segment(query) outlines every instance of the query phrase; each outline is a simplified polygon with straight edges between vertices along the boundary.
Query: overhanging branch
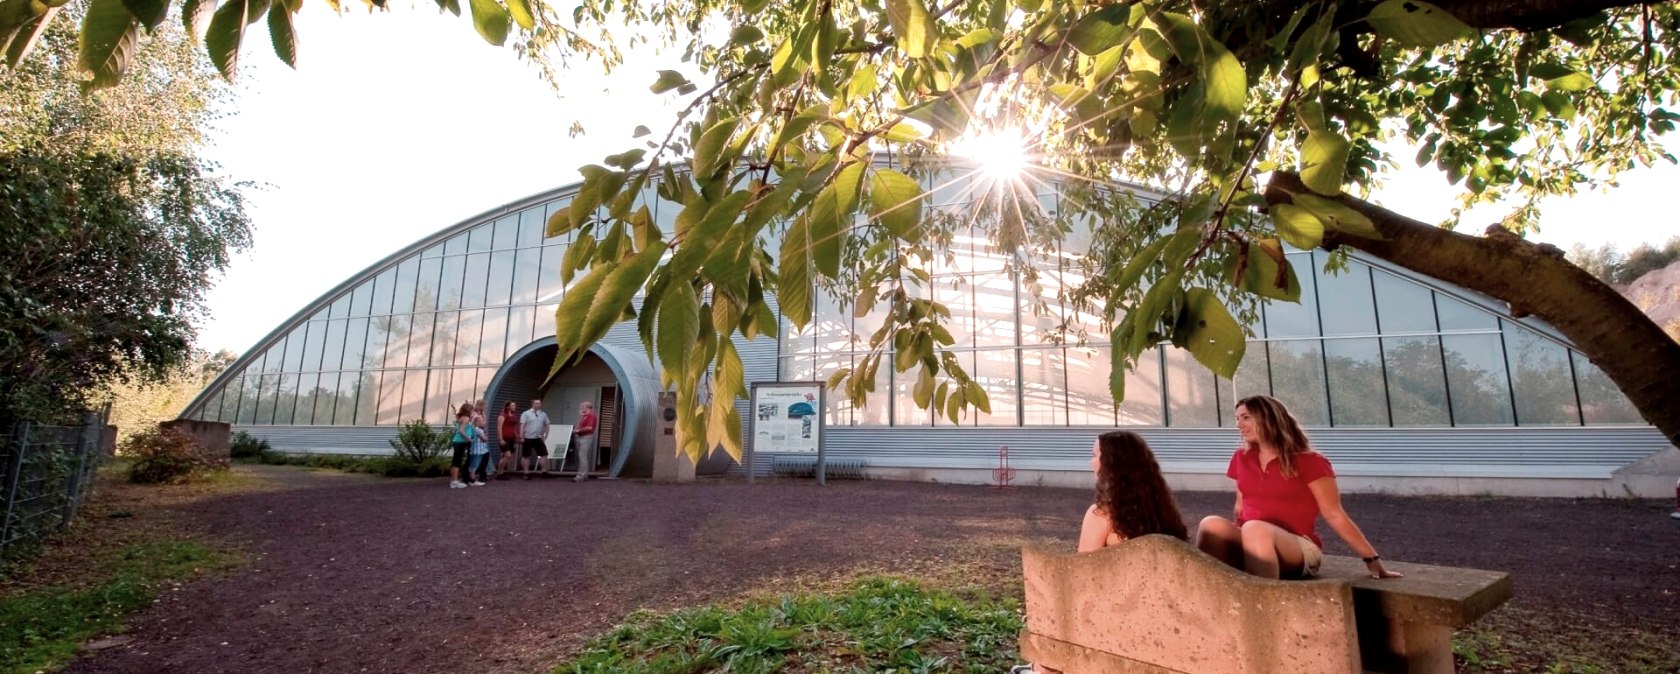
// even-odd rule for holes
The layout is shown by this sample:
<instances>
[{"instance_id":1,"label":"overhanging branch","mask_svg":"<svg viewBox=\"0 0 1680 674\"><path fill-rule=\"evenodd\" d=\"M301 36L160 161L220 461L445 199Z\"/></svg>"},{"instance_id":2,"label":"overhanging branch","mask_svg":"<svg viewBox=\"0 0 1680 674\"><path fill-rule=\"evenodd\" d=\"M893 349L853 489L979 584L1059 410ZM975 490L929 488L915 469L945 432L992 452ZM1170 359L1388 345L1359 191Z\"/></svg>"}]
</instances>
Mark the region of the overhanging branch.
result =
<instances>
[{"instance_id":1,"label":"overhanging branch","mask_svg":"<svg viewBox=\"0 0 1680 674\"><path fill-rule=\"evenodd\" d=\"M1559 331L1611 379L1648 421L1680 445L1680 345L1626 298L1585 271L1568 262L1556 247L1529 242L1495 225L1483 236L1469 236L1421 222L1344 194L1335 200L1368 216L1384 238L1377 240L1328 231L1322 244L1327 250L1346 245L1401 267L1491 296L1508 304L1514 316L1535 315ZM1264 193L1268 204L1289 203L1294 195L1310 192L1295 173L1274 172Z\"/></svg>"}]
</instances>

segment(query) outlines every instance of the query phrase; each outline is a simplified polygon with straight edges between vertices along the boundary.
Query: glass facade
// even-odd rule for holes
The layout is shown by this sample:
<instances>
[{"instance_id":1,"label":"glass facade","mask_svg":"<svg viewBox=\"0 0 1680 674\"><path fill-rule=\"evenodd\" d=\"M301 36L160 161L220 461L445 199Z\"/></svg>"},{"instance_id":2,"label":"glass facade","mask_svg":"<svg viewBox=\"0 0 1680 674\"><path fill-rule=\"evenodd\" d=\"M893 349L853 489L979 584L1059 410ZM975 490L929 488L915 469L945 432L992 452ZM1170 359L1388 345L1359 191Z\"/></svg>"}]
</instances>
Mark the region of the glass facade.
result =
<instances>
[{"instance_id":1,"label":"glass facade","mask_svg":"<svg viewBox=\"0 0 1680 674\"><path fill-rule=\"evenodd\" d=\"M920 292L951 310L952 353L990 396L990 414L969 413L958 425L991 427L1122 426L1209 428L1234 424L1230 408L1243 396L1264 393L1280 397L1308 425L1322 427L1564 426L1588 424L1643 424L1638 414L1602 373L1564 342L1405 274L1349 260L1341 273L1327 273L1322 250L1288 253L1303 287L1301 303L1267 302L1258 312L1244 361L1233 380L1221 380L1180 349L1164 346L1146 351L1126 377L1127 398L1116 407L1109 393L1110 347L1100 319L1061 304L1062 291L1082 283L1079 261L1092 237L1091 226L1076 224L1056 252L1036 257L1034 279L1009 272L1007 255L973 232L958 232L926 270L931 280ZM505 358L553 330L553 310L565 293L558 271L570 237L544 238L545 219L571 201L564 196L452 230L369 272L258 349L213 385L187 413L194 418L246 425L389 426L415 419L446 424L451 406L482 395ZM859 315L819 290L813 325L747 347L776 350L779 380L824 380L839 368L854 368L867 353L867 340L886 320L887 306ZM841 395L829 396L828 422L846 426L950 426L950 420L913 405L913 374L893 373L888 352L868 403L856 408ZM971 207L972 189L947 174L928 182L934 207L955 213ZM662 227L673 229L679 207L645 190L641 197ZM1054 212L1060 199L1052 185L1037 194L1037 207ZM1065 344L1055 339L1064 324L1070 331Z\"/></svg>"},{"instance_id":2,"label":"glass facade","mask_svg":"<svg viewBox=\"0 0 1680 674\"><path fill-rule=\"evenodd\" d=\"M1268 302L1261 306L1243 362L1233 380L1221 380L1182 350L1166 346L1147 351L1126 378L1126 399L1116 408L1109 393L1110 344L1096 317L1082 315L1058 302L1060 291L1083 282L1073 260L1084 253L1091 231L1075 226L1058 254L1035 259L1035 279L1020 279L1005 272L1007 256L979 237L958 235L936 257L924 295L948 307L959 362L989 392L992 414L969 413L960 426L1139 426L1204 428L1234 425L1230 408L1245 395L1268 394L1284 399L1305 425L1324 427L1541 426L1642 423L1637 413L1606 378L1564 343L1408 276L1349 259L1340 272L1327 272L1327 252L1290 250L1288 256L1304 287L1300 303ZM815 324L801 333L784 326L779 352L783 380L819 380L869 353L846 335L867 335L880 325L880 308L860 319L819 292ZM947 418L916 408L911 398L916 372L896 373L882 366L870 407L891 413L860 414L844 401L831 403L830 423L859 426L951 425ZM934 207L957 211L971 206L960 180L931 181ZM1049 336L1064 322L1085 339L1054 343ZM1037 202L1047 211L1057 208L1058 194L1046 187Z\"/></svg>"}]
</instances>

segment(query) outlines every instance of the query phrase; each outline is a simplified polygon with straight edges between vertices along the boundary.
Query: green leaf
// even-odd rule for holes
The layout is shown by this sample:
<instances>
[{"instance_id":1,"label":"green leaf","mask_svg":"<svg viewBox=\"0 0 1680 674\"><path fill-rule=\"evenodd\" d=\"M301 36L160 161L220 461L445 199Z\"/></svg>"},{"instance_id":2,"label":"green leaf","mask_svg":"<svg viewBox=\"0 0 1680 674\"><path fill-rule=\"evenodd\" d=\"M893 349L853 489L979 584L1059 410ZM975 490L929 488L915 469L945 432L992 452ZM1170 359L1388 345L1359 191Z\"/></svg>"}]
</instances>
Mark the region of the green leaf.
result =
<instances>
[{"instance_id":1,"label":"green leaf","mask_svg":"<svg viewBox=\"0 0 1680 674\"><path fill-rule=\"evenodd\" d=\"M1226 272L1238 288L1262 297L1298 303L1302 289L1292 266L1288 262L1280 243L1274 238L1247 244L1246 253L1229 255L1226 262ZM1236 276L1241 264L1241 277Z\"/></svg>"},{"instance_id":2,"label":"green leaf","mask_svg":"<svg viewBox=\"0 0 1680 674\"><path fill-rule=\"evenodd\" d=\"M563 284L569 283L577 270L584 269L589 265L596 248L596 240L587 234L581 234L571 245L567 246L566 251L563 256L560 272L560 279Z\"/></svg>"},{"instance_id":3,"label":"green leaf","mask_svg":"<svg viewBox=\"0 0 1680 674\"><path fill-rule=\"evenodd\" d=\"M1345 175L1350 148L1348 141L1334 132L1316 132L1310 132L1302 147L1302 168L1300 173L1303 183L1315 192L1329 196L1339 195Z\"/></svg>"},{"instance_id":4,"label":"green leaf","mask_svg":"<svg viewBox=\"0 0 1680 674\"><path fill-rule=\"evenodd\" d=\"M742 0L742 9L744 13L749 15L759 13L769 4L770 0Z\"/></svg>"},{"instance_id":5,"label":"green leaf","mask_svg":"<svg viewBox=\"0 0 1680 674\"><path fill-rule=\"evenodd\" d=\"M796 331L802 330L810 323L812 316L812 281L810 273L809 238L809 216L796 218L784 236L781 247L781 256L776 287L776 295L781 311Z\"/></svg>"},{"instance_id":6,"label":"green leaf","mask_svg":"<svg viewBox=\"0 0 1680 674\"><path fill-rule=\"evenodd\" d=\"M183 6L182 15L184 27L190 39L195 43L200 41L217 6L216 0L188 0Z\"/></svg>"},{"instance_id":7,"label":"green leaf","mask_svg":"<svg viewBox=\"0 0 1680 674\"><path fill-rule=\"evenodd\" d=\"M534 14L528 0L507 0L507 6L512 20L524 30L533 30L536 25Z\"/></svg>"},{"instance_id":8,"label":"green leaf","mask_svg":"<svg viewBox=\"0 0 1680 674\"><path fill-rule=\"evenodd\" d=\"M1338 201L1309 194L1299 194L1291 198L1294 204L1308 210L1328 228L1369 239L1380 240L1384 238L1369 217Z\"/></svg>"},{"instance_id":9,"label":"green leaf","mask_svg":"<svg viewBox=\"0 0 1680 674\"><path fill-rule=\"evenodd\" d=\"M1117 292L1123 292L1135 286L1149 267L1159 260L1163 250L1173 238L1182 234L1181 232L1172 237L1162 237L1151 243L1134 256L1121 271L1119 275L1111 279L1111 287Z\"/></svg>"},{"instance_id":10,"label":"green leaf","mask_svg":"<svg viewBox=\"0 0 1680 674\"><path fill-rule=\"evenodd\" d=\"M847 89L847 98L854 101L865 98L876 91L880 83L877 69L874 63L865 63L851 76Z\"/></svg>"},{"instance_id":11,"label":"green leaf","mask_svg":"<svg viewBox=\"0 0 1680 674\"><path fill-rule=\"evenodd\" d=\"M658 307L657 353L663 369L680 377L688 372L688 356L694 349L699 336L699 306L697 296L691 283L686 280L680 279L674 281L664 295Z\"/></svg>"},{"instance_id":12,"label":"green leaf","mask_svg":"<svg viewBox=\"0 0 1680 674\"><path fill-rule=\"evenodd\" d=\"M678 71L670 70L657 70L659 76L655 83L650 87L650 91L655 94L662 94L669 91L690 83L687 77Z\"/></svg>"},{"instance_id":13,"label":"green leaf","mask_svg":"<svg viewBox=\"0 0 1680 674\"><path fill-rule=\"evenodd\" d=\"M1068 42L1081 52L1089 56L1098 55L1126 42L1132 31L1129 25L1130 7L1124 3L1104 5L1080 18L1068 34Z\"/></svg>"},{"instance_id":14,"label":"green leaf","mask_svg":"<svg viewBox=\"0 0 1680 674\"><path fill-rule=\"evenodd\" d=\"M1239 117L1245 105L1247 86L1246 73L1241 62L1222 44L1216 40L1199 24L1186 15L1165 12L1160 14L1167 30L1164 36L1182 61L1198 65L1202 76L1204 111L1220 121L1231 121Z\"/></svg>"},{"instance_id":15,"label":"green leaf","mask_svg":"<svg viewBox=\"0 0 1680 674\"><path fill-rule=\"evenodd\" d=\"M1116 405L1125 399L1125 385L1128 368L1125 350L1111 346L1109 350L1110 354L1110 363L1109 384L1113 401Z\"/></svg>"},{"instance_id":16,"label":"green leaf","mask_svg":"<svg viewBox=\"0 0 1680 674\"><path fill-rule=\"evenodd\" d=\"M9 42L0 38L0 47L4 48L7 66L14 68L32 51L32 49L62 6L46 6L42 12L32 18L20 17L21 22L10 36ZM29 15L41 8L37 5L19 0L13 0L22 5L27 5L28 9L19 9ZM8 32L0 25L0 36L5 36Z\"/></svg>"},{"instance_id":17,"label":"green leaf","mask_svg":"<svg viewBox=\"0 0 1680 674\"><path fill-rule=\"evenodd\" d=\"M698 224L689 231L683 234L681 243L666 269L673 275L673 281L681 281L689 279L713 253L726 232L736 223L752 193L745 190L738 190L726 196L717 203L708 208Z\"/></svg>"},{"instance_id":18,"label":"green leaf","mask_svg":"<svg viewBox=\"0 0 1680 674\"><path fill-rule=\"evenodd\" d=\"M86 86L97 89L114 85L119 82L138 46L139 34L138 23L120 0L91 0L79 32L79 68L93 76ZM223 70L224 76L231 76L229 71Z\"/></svg>"},{"instance_id":19,"label":"green leaf","mask_svg":"<svg viewBox=\"0 0 1680 674\"><path fill-rule=\"evenodd\" d=\"M924 58L930 54L938 38L937 26L921 0L887 0L888 18L894 34L898 39L898 46L911 58Z\"/></svg>"},{"instance_id":20,"label":"green leaf","mask_svg":"<svg viewBox=\"0 0 1680 674\"><path fill-rule=\"evenodd\" d=\"M595 267L574 285L568 288L555 313L555 334L558 350L555 363L550 372L550 376L569 363L578 352L585 350L586 345L582 342L583 328L595 295L612 270L610 265L600 265Z\"/></svg>"},{"instance_id":21,"label":"green leaf","mask_svg":"<svg viewBox=\"0 0 1680 674\"><path fill-rule=\"evenodd\" d=\"M1186 294L1185 307L1174 333L1174 343L1190 352L1199 363L1226 379L1232 378L1245 353L1246 341L1241 327L1211 290L1192 287Z\"/></svg>"},{"instance_id":22,"label":"green leaf","mask_svg":"<svg viewBox=\"0 0 1680 674\"><path fill-rule=\"evenodd\" d=\"M923 122L931 127L936 138L953 138L961 136L965 131L972 117L980 92L980 87L973 87L917 104L903 111L904 116Z\"/></svg>"},{"instance_id":23,"label":"green leaf","mask_svg":"<svg viewBox=\"0 0 1680 674\"><path fill-rule=\"evenodd\" d=\"M123 4L134 18L149 29L155 29L167 16L169 4L166 0L123 0Z\"/></svg>"},{"instance_id":24,"label":"green leaf","mask_svg":"<svg viewBox=\"0 0 1680 674\"><path fill-rule=\"evenodd\" d=\"M927 409L931 403L934 390L934 378L932 368L924 366L920 370L912 392L914 403L918 409Z\"/></svg>"},{"instance_id":25,"label":"green leaf","mask_svg":"<svg viewBox=\"0 0 1680 674\"><path fill-rule=\"evenodd\" d=\"M977 383L970 381L964 385L965 393L965 397L968 403L980 412L990 415L992 411L989 402L989 397L984 388Z\"/></svg>"},{"instance_id":26,"label":"green leaf","mask_svg":"<svg viewBox=\"0 0 1680 674\"><path fill-rule=\"evenodd\" d=\"M967 388L962 386L954 387L945 400L945 412L948 419L954 424L960 424L961 418L961 413L966 402L966 394Z\"/></svg>"},{"instance_id":27,"label":"green leaf","mask_svg":"<svg viewBox=\"0 0 1680 674\"><path fill-rule=\"evenodd\" d=\"M1545 84L1549 90L1572 92L1592 88L1595 84L1591 78L1578 72L1572 72L1566 75L1546 80Z\"/></svg>"},{"instance_id":28,"label":"green leaf","mask_svg":"<svg viewBox=\"0 0 1680 674\"><path fill-rule=\"evenodd\" d=\"M1372 9L1368 21L1377 32L1407 46L1424 47L1439 45L1465 37L1472 33L1471 27L1441 8L1420 0L1386 0Z\"/></svg>"},{"instance_id":29,"label":"green leaf","mask_svg":"<svg viewBox=\"0 0 1680 674\"><path fill-rule=\"evenodd\" d=\"M1270 207L1274 226L1285 241L1298 249L1309 250L1317 247L1322 241L1324 230L1322 222L1309 211L1304 208L1290 204L1277 204Z\"/></svg>"},{"instance_id":30,"label":"green leaf","mask_svg":"<svg viewBox=\"0 0 1680 674\"><path fill-rule=\"evenodd\" d=\"M741 122L738 118L731 118L719 122L706 129L695 146L692 164L694 174L697 179L703 180L713 175L726 164L721 153Z\"/></svg>"},{"instance_id":31,"label":"green leaf","mask_svg":"<svg viewBox=\"0 0 1680 674\"><path fill-rule=\"evenodd\" d=\"M282 7L274 7L268 13L268 25L271 39L276 54L282 62L295 69L296 65L297 48L296 35L291 13Z\"/></svg>"},{"instance_id":32,"label":"green leaf","mask_svg":"<svg viewBox=\"0 0 1680 674\"><path fill-rule=\"evenodd\" d=\"M741 46L753 44L763 40L764 34L759 28L749 25L742 25L737 27L731 32L730 39L731 44Z\"/></svg>"},{"instance_id":33,"label":"green leaf","mask_svg":"<svg viewBox=\"0 0 1680 674\"><path fill-rule=\"evenodd\" d=\"M231 80L237 71L238 54L246 27L260 19L269 6L268 0L231 0L218 8L211 19L205 39L207 49L212 61L224 78Z\"/></svg>"},{"instance_id":34,"label":"green leaf","mask_svg":"<svg viewBox=\"0 0 1680 674\"><path fill-rule=\"evenodd\" d=\"M907 240L915 240L921 223L923 190L917 181L901 172L891 169L878 169L871 176L870 200L871 204L871 215L876 218L896 237Z\"/></svg>"},{"instance_id":35,"label":"green leaf","mask_svg":"<svg viewBox=\"0 0 1680 674\"><path fill-rule=\"evenodd\" d=\"M475 28L485 41L496 46L504 45L510 30L511 18L509 11L496 0L468 0Z\"/></svg>"},{"instance_id":36,"label":"green leaf","mask_svg":"<svg viewBox=\"0 0 1680 674\"><path fill-rule=\"evenodd\" d=\"M842 245L849 231L849 226L858 206L859 190L864 170L864 161L855 161L840 170L833 183L823 189L817 198L810 213L810 247L812 262L817 273L833 279L839 274Z\"/></svg>"},{"instance_id":37,"label":"green leaf","mask_svg":"<svg viewBox=\"0 0 1680 674\"><path fill-rule=\"evenodd\" d=\"M606 277L589 308L581 334L581 344L592 344L604 336L614 323L618 322L634 295L646 283L665 250L659 246L650 246L625 262L614 266L610 276Z\"/></svg>"}]
</instances>

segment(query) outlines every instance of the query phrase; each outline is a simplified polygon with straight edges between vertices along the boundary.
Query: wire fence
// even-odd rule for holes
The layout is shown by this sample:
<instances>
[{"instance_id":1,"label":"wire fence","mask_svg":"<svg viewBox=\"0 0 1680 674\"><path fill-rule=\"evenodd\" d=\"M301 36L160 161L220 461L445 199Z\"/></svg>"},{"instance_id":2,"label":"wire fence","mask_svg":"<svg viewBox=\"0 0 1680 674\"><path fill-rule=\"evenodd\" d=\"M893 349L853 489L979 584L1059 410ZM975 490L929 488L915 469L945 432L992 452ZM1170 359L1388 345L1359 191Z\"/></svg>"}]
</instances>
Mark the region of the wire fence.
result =
<instances>
[{"instance_id":1,"label":"wire fence","mask_svg":"<svg viewBox=\"0 0 1680 674\"><path fill-rule=\"evenodd\" d=\"M87 413L80 426L58 426L24 423L17 426L8 434L0 435L0 560L5 560L37 543L46 536L68 526L92 489L95 472L103 456L101 437L105 419L101 413Z\"/></svg>"}]
</instances>

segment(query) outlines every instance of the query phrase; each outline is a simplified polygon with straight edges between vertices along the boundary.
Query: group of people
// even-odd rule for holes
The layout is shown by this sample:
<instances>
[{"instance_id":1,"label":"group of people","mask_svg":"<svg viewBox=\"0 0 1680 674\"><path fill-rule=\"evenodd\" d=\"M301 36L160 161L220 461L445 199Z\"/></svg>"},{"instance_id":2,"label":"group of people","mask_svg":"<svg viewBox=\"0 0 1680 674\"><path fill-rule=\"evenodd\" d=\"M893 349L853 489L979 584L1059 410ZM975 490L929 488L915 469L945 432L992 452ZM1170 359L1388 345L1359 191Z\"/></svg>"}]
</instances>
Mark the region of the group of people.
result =
<instances>
[{"instance_id":1,"label":"group of people","mask_svg":"<svg viewBox=\"0 0 1680 674\"><path fill-rule=\"evenodd\" d=\"M451 489L485 485L493 478L507 479L515 465L527 481L535 474L545 474L549 471L547 438L552 424L539 399L532 399L529 408L521 412L514 401L509 401L499 415L493 437L486 413L484 400L480 399L473 403L464 403L457 412L451 434L452 453L449 485ZM578 453L577 481L586 481L593 466L599 420L592 403L584 402L579 405L579 419L568 440Z\"/></svg>"},{"instance_id":2,"label":"group of people","mask_svg":"<svg viewBox=\"0 0 1680 674\"><path fill-rule=\"evenodd\" d=\"M1399 578L1401 574L1386 569L1379 554L1342 506L1332 466L1324 456L1313 449L1297 418L1279 400L1263 395L1241 399L1234 410L1241 443L1231 458L1226 474L1237 483L1233 517L1210 516L1202 519L1193 536L1195 546L1226 564L1255 575L1275 579L1308 579L1317 576L1324 553L1315 525L1320 516L1363 561L1372 578ZM1103 433L1093 445L1091 466L1097 477L1096 498L1083 517L1077 551L1090 552L1148 534L1162 534L1187 541L1192 539L1152 452L1141 436L1125 430ZM1011 671L1015 674L1056 672L1048 668L1022 664Z\"/></svg>"}]
</instances>

